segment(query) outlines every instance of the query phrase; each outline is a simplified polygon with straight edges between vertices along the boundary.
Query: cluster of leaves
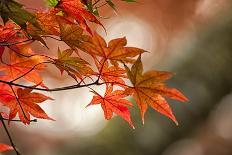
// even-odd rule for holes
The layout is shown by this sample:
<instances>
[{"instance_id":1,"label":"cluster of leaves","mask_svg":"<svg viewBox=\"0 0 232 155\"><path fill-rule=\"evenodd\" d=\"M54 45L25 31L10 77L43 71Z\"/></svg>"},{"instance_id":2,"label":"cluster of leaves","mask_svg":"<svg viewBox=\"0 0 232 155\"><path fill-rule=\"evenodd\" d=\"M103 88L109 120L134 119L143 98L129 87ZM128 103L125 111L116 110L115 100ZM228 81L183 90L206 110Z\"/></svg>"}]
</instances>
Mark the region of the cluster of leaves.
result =
<instances>
[{"instance_id":1,"label":"cluster of leaves","mask_svg":"<svg viewBox=\"0 0 232 155\"><path fill-rule=\"evenodd\" d=\"M92 22L104 27L96 17L99 15L98 10L101 6L108 5L115 9L115 4L110 0L98 0L94 1L90 0L48 0L50 9L46 11L40 11L33 13L26 11L22 5L12 0L0 0L0 14L4 24L0 26L0 103L10 111L1 111L0 115L2 123L6 120L10 123L11 121L18 121L28 125L33 121L30 117L52 120L39 105L41 103L47 100L52 100L51 98L42 94L41 91L59 91L87 87L94 95L92 100L87 106L100 104L104 112L104 116L108 120L112 118L114 114L121 116L133 129L134 126L131 120L130 113L128 106L132 107L133 105L126 97L133 97L140 110L143 124L144 118L148 105L155 110L171 119L177 124L176 118L173 114L171 109L165 98L169 98L184 102L189 101L181 92L174 88L170 88L166 86L165 81L172 77L172 73L168 72L151 70L144 73L140 56L147 52L142 49L134 47L128 47L126 38L117 38L112 40L107 43L102 36L95 32L89 27L88 22ZM44 71L49 64L60 70L61 74L65 73L77 82L75 85L56 88L48 88L41 77L40 73ZM34 43L39 42L47 47L46 40L47 37L66 43L70 48L61 51L57 46L57 56L53 56L48 53L45 55L32 50L31 45ZM105 85L105 94L101 95L92 88L93 85ZM0 151L11 150L14 145L11 147L0 143ZM83 53L87 54L91 59L82 58ZM122 0L128 2L134 2L134 0Z\"/></svg>"}]
</instances>

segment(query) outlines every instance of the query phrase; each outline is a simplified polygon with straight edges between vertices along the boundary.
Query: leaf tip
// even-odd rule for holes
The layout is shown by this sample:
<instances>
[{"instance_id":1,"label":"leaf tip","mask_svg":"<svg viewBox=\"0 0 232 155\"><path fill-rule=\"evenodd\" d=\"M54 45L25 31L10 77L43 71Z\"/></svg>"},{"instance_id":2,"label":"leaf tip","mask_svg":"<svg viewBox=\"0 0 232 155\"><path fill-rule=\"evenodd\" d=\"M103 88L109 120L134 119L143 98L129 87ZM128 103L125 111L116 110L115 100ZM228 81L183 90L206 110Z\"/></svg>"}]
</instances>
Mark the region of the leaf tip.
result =
<instances>
[{"instance_id":1,"label":"leaf tip","mask_svg":"<svg viewBox=\"0 0 232 155\"><path fill-rule=\"evenodd\" d=\"M55 121L56 121L56 120L50 117L48 117L48 120Z\"/></svg>"},{"instance_id":2,"label":"leaf tip","mask_svg":"<svg viewBox=\"0 0 232 155\"><path fill-rule=\"evenodd\" d=\"M142 118L142 125L146 124L145 123L144 118Z\"/></svg>"},{"instance_id":3,"label":"leaf tip","mask_svg":"<svg viewBox=\"0 0 232 155\"><path fill-rule=\"evenodd\" d=\"M131 126L134 131L135 129L134 125L133 124L132 126Z\"/></svg>"},{"instance_id":4,"label":"leaf tip","mask_svg":"<svg viewBox=\"0 0 232 155\"><path fill-rule=\"evenodd\" d=\"M179 124L177 120L175 119L173 120L176 126L179 126Z\"/></svg>"}]
</instances>

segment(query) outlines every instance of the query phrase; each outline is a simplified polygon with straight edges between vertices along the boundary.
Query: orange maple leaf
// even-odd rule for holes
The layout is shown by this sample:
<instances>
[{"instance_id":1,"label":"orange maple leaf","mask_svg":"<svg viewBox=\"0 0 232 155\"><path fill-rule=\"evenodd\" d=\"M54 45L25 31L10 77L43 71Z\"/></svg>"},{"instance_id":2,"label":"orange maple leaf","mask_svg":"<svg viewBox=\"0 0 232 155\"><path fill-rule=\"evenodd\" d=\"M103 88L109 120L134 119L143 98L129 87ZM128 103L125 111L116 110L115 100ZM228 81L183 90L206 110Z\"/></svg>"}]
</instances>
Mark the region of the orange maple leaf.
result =
<instances>
[{"instance_id":1,"label":"orange maple leaf","mask_svg":"<svg viewBox=\"0 0 232 155\"><path fill-rule=\"evenodd\" d=\"M136 102L140 109L143 123L144 123L144 117L146 110L147 112L148 105L149 105L155 110L166 116L172 120L177 124L179 124L178 123L168 103L164 97L166 97L180 101L185 102L189 100L181 93L181 92L174 88L168 88L163 82L168 79L172 76L172 73L160 71L151 71L145 72L143 75L143 68L141 60L141 56L139 56L139 57L132 67L131 70L126 66L125 67L127 71L128 77L134 86L125 90L125 93L128 94L133 95L133 96L136 101Z\"/></svg>"},{"instance_id":2,"label":"orange maple leaf","mask_svg":"<svg viewBox=\"0 0 232 155\"><path fill-rule=\"evenodd\" d=\"M98 34L95 32L92 38L92 39L87 42L84 42L82 45L83 50L91 55L95 56L99 56L110 60L113 65L118 66L118 62L121 62L130 63L134 62L134 57L144 52L146 52L142 49L133 47L124 47L127 45L127 41L125 37L123 38L119 38L111 40L108 44L108 47L106 41Z\"/></svg>"},{"instance_id":3,"label":"orange maple leaf","mask_svg":"<svg viewBox=\"0 0 232 155\"><path fill-rule=\"evenodd\" d=\"M105 82L107 83L105 84L109 83L113 85L115 84L116 85L123 86L121 87L125 86L125 82L124 82L123 78L127 78L127 75L124 74L126 73L125 69L121 68L118 66L119 67L111 66L110 66L108 61L103 60L100 62L95 61L95 63L98 69L99 73L96 73L97 77L98 76L100 75L100 79L101 79Z\"/></svg>"},{"instance_id":4,"label":"orange maple leaf","mask_svg":"<svg viewBox=\"0 0 232 155\"><path fill-rule=\"evenodd\" d=\"M13 147L6 144L4 144L0 143L0 152L3 152L13 150Z\"/></svg>"},{"instance_id":5,"label":"orange maple leaf","mask_svg":"<svg viewBox=\"0 0 232 155\"><path fill-rule=\"evenodd\" d=\"M83 34L83 29L79 26L76 24L66 24L62 23L62 25L60 22L60 39L63 41L69 46L73 49L79 48L80 50L82 47L82 42L86 42L84 41L89 40L90 36Z\"/></svg>"},{"instance_id":6,"label":"orange maple leaf","mask_svg":"<svg viewBox=\"0 0 232 155\"><path fill-rule=\"evenodd\" d=\"M67 15L73 17L79 24L82 28L91 34L92 34L92 32L88 25L87 26L86 20L93 22L102 26L103 26L97 19L93 14L86 9L84 4L80 1L82 0L61 0L59 3L59 5L57 7L62 9Z\"/></svg>"},{"instance_id":7,"label":"orange maple leaf","mask_svg":"<svg viewBox=\"0 0 232 155\"><path fill-rule=\"evenodd\" d=\"M4 73L3 75L9 80L13 80L18 78L18 77L22 76L22 79L37 84L35 85L40 84L43 86L43 84L41 84L42 81L42 79L38 73L39 71L43 70L44 66L44 64L39 64L43 62L44 62L44 58L40 56L33 56L29 58L25 58L19 57L15 54L12 52L10 52L10 59L9 63L11 64L1 64L0 67L0 71L3 71Z\"/></svg>"},{"instance_id":8,"label":"orange maple leaf","mask_svg":"<svg viewBox=\"0 0 232 155\"><path fill-rule=\"evenodd\" d=\"M112 118L113 114L114 113L120 116L126 121L127 121L132 128L134 128L132 121L131 122L130 112L127 106L133 106L133 104L127 100L122 98L128 97L127 96L123 90L117 90L113 91L113 86L108 86L107 85L106 90L104 97L98 94L97 92L93 91L93 92L95 95L92 100L88 106L91 105L101 104L101 106L104 112L105 119L107 119L108 120Z\"/></svg>"},{"instance_id":9,"label":"orange maple leaf","mask_svg":"<svg viewBox=\"0 0 232 155\"><path fill-rule=\"evenodd\" d=\"M35 33L40 35L44 34L45 35L59 35L60 33L59 23L58 21L59 19L57 15L56 16L57 11L54 9L52 9L46 12L37 12L35 15L40 25L40 29L39 29L31 24L28 29L30 33L31 34Z\"/></svg>"},{"instance_id":10,"label":"orange maple leaf","mask_svg":"<svg viewBox=\"0 0 232 155\"><path fill-rule=\"evenodd\" d=\"M0 102L3 103L7 103L13 100L14 100L14 96L12 95L12 91L5 89L7 88L3 89L1 87L0 94Z\"/></svg>"},{"instance_id":11,"label":"orange maple leaf","mask_svg":"<svg viewBox=\"0 0 232 155\"><path fill-rule=\"evenodd\" d=\"M17 27L15 24L11 23L7 23L4 25L0 25L0 42L12 40L13 37L13 40L16 35L17 37L16 33L20 31L16 29L20 27Z\"/></svg>"},{"instance_id":12,"label":"orange maple leaf","mask_svg":"<svg viewBox=\"0 0 232 155\"><path fill-rule=\"evenodd\" d=\"M32 92L32 89L26 89L18 88L17 90L16 88L17 94L17 98L11 94L8 94L8 96L12 96L9 98L11 99L6 102L2 102L4 106L8 107L10 109L9 120L11 120L16 117L17 113L21 121L25 124L30 124L30 115L31 115L37 118L53 120L54 119L50 118L38 104L39 103L41 103L49 99L52 100L52 98L36 92Z\"/></svg>"},{"instance_id":13,"label":"orange maple leaf","mask_svg":"<svg viewBox=\"0 0 232 155\"><path fill-rule=\"evenodd\" d=\"M19 26L15 24L9 22L10 23L6 23L4 26L0 25L0 42L6 44L4 45L8 45L8 47L22 54L30 54L32 53L30 49L29 48L27 41L28 41L28 37L25 32L21 30ZM3 51L2 50L0 57L3 53Z\"/></svg>"},{"instance_id":14,"label":"orange maple leaf","mask_svg":"<svg viewBox=\"0 0 232 155\"><path fill-rule=\"evenodd\" d=\"M60 51L60 49L58 49L58 58L57 60L56 58L54 63L56 67L60 70L61 74L63 74L63 71L66 71L69 76L70 76L77 81L77 78L82 79L82 76L88 76L93 74L93 71L89 66L88 62L87 62L81 58L77 56L72 56L72 55L74 52L75 51L71 49L67 49L63 51Z\"/></svg>"}]
</instances>

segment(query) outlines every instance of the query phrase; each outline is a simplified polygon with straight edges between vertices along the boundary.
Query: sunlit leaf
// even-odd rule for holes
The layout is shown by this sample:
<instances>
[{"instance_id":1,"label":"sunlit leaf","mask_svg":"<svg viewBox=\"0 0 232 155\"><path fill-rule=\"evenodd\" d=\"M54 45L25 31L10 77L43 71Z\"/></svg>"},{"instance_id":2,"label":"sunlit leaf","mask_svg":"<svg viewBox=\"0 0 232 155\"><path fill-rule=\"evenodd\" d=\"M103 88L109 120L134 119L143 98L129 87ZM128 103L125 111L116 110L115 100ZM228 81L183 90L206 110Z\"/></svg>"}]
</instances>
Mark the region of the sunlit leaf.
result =
<instances>
[{"instance_id":1,"label":"sunlit leaf","mask_svg":"<svg viewBox=\"0 0 232 155\"><path fill-rule=\"evenodd\" d=\"M144 116L147 110L149 104L149 106L150 106L155 110L166 116L172 120L177 124L179 124L178 123L171 109L171 108L165 98L165 97L173 99L184 102L187 102L188 100L181 92L174 88L170 88L165 85L164 82L172 76L172 73L160 71L150 71L143 73L143 68L141 60L141 56L139 56L139 57L130 70L127 66L125 66L127 71L128 77L134 86L133 88L128 88L126 91L127 94L133 95L134 98L141 112L141 117L144 124Z\"/></svg>"},{"instance_id":2,"label":"sunlit leaf","mask_svg":"<svg viewBox=\"0 0 232 155\"><path fill-rule=\"evenodd\" d=\"M111 86L110 86L106 88L106 91L104 96L102 96L95 92L93 92L95 95L89 105L92 105L101 104L101 106L104 112L105 119L109 120L110 119L113 117L113 113L117 114L118 115L128 122L132 128L134 128L130 116L130 112L127 106L133 106L132 103L125 99L124 98L128 95L125 95L124 91L120 90L117 90L113 91L113 87Z\"/></svg>"},{"instance_id":3,"label":"sunlit leaf","mask_svg":"<svg viewBox=\"0 0 232 155\"><path fill-rule=\"evenodd\" d=\"M38 104L43 102L49 99L51 100L51 98L42 94L36 92L32 92L33 89L24 89L18 88L17 91L17 95L18 101L14 96L14 99L8 102L3 102L4 106L6 106L10 109L9 120L11 120L16 117L17 113L22 122L25 124L30 124L30 115L37 118L53 120L54 119L50 118Z\"/></svg>"}]
</instances>

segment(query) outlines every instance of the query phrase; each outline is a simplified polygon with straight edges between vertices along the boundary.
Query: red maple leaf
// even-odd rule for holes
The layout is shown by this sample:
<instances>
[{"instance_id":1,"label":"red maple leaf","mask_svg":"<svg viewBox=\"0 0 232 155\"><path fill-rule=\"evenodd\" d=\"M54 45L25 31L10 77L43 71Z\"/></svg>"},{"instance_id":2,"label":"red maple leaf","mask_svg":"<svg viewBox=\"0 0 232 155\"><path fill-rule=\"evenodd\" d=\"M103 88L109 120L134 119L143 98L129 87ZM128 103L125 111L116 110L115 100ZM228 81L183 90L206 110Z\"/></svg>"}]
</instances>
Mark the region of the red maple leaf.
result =
<instances>
[{"instance_id":1,"label":"red maple leaf","mask_svg":"<svg viewBox=\"0 0 232 155\"><path fill-rule=\"evenodd\" d=\"M30 115L31 115L37 118L53 120L54 119L50 118L38 104L39 103L41 103L49 99L52 100L51 98L42 94L36 92L32 92L33 89L26 89L18 88L17 90L16 88L17 94L17 98L10 93L5 92L1 92L0 93L2 93L0 96L4 93L4 96L8 96L6 99L6 97L4 98L1 97L1 103L2 102L4 106L8 107L10 109L9 120L11 120L16 117L17 113L18 113L20 120L25 124L30 124Z\"/></svg>"},{"instance_id":2,"label":"red maple leaf","mask_svg":"<svg viewBox=\"0 0 232 155\"><path fill-rule=\"evenodd\" d=\"M60 8L66 13L68 17L72 17L79 23L82 28L91 34L92 34L92 32L88 25L87 26L86 20L93 22L100 25L104 27L97 19L93 14L86 9L84 4L80 1L82 0L61 0L59 3L58 8Z\"/></svg>"},{"instance_id":3,"label":"red maple leaf","mask_svg":"<svg viewBox=\"0 0 232 155\"><path fill-rule=\"evenodd\" d=\"M109 83L113 85L125 86L125 82L124 82L123 78L127 78L127 75L124 73L126 73L125 69L121 68L118 66L110 66L109 62L107 60L103 60L100 62L95 61L95 63L98 69L99 73L94 73L98 76L100 76L100 79L107 83L107 84Z\"/></svg>"},{"instance_id":4,"label":"red maple leaf","mask_svg":"<svg viewBox=\"0 0 232 155\"><path fill-rule=\"evenodd\" d=\"M127 71L128 77L133 85L133 87L127 88L125 92L125 93L129 95L133 95L134 100L135 99L138 106L141 112L141 117L144 124L144 116L147 110L149 104L153 109L173 120L177 125L178 123L173 113L171 108L168 103L164 97L166 97L180 101L185 102L189 101L188 100L181 92L174 88L169 88L163 83L173 75L169 72L159 71L150 71L143 73L143 68L141 60L140 56L130 70L127 66L125 66Z\"/></svg>"},{"instance_id":5,"label":"red maple leaf","mask_svg":"<svg viewBox=\"0 0 232 155\"><path fill-rule=\"evenodd\" d=\"M103 96L99 95L97 92L93 91L93 92L95 95L92 100L90 104L87 106L92 105L101 104L101 106L104 112L105 119L109 120L110 119L112 118L113 114L114 113L120 116L126 121L129 123L132 128L134 128L132 121L131 122L130 112L127 106L133 106L133 104L124 98L127 97L124 92L123 90L117 90L113 91L113 87L111 86L107 86L106 89L105 95Z\"/></svg>"},{"instance_id":6,"label":"red maple leaf","mask_svg":"<svg viewBox=\"0 0 232 155\"><path fill-rule=\"evenodd\" d=\"M19 57L15 54L12 52L10 52L10 64L1 64L0 67L0 71L3 71L4 73L3 75L9 80L14 80L22 76L21 78L25 80L33 83L37 85L38 84L40 84L46 88L42 83L42 79L39 74L38 72L42 70L44 67L44 65L39 63L42 63L44 60L44 58L39 56L33 56L29 58L23 58Z\"/></svg>"}]
</instances>

